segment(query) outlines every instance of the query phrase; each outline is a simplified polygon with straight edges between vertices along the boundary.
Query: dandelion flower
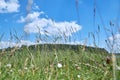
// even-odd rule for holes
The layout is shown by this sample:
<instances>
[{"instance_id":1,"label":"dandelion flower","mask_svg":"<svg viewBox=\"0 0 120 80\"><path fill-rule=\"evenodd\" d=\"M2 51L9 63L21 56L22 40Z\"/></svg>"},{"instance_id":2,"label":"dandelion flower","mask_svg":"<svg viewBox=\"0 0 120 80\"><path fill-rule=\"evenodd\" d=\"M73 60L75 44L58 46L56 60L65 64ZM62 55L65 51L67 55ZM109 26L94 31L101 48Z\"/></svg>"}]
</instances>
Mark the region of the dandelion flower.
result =
<instances>
[{"instance_id":1,"label":"dandelion flower","mask_svg":"<svg viewBox=\"0 0 120 80\"><path fill-rule=\"evenodd\" d=\"M58 68L62 68L62 64L60 63L58 63L57 66Z\"/></svg>"}]
</instances>

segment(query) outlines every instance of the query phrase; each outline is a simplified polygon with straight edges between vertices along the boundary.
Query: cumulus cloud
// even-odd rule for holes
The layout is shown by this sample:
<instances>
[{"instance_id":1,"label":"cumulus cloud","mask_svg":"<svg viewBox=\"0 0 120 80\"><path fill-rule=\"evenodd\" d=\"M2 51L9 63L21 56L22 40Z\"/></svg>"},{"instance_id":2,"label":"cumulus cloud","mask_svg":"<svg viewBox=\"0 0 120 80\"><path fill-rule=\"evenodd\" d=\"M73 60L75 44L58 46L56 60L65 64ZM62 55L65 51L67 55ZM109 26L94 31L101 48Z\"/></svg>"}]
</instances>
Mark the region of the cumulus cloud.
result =
<instances>
[{"instance_id":1,"label":"cumulus cloud","mask_svg":"<svg viewBox=\"0 0 120 80\"><path fill-rule=\"evenodd\" d=\"M27 22L27 23L24 27L24 31L28 33L37 33L46 34L45 32L50 35L62 35L71 36L73 32L74 33L78 31L81 30L82 27L75 22L76 21L68 22L67 21L61 22L57 22L50 19L42 18L40 18L40 15L45 13L44 12L35 12L28 14L24 19L23 15L19 21L20 22Z\"/></svg>"},{"instance_id":2,"label":"cumulus cloud","mask_svg":"<svg viewBox=\"0 0 120 80\"><path fill-rule=\"evenodd\" d=\"M18 12L18 9L20 6L18 2L18 0L0 0L0 13L7 13Z\"/></svg>"},{"instance_id":3,"label":"cumulus cloud","mask_svg":"<svg viewBox=\"0 0 120 80\"><path fill-rule=\"evenodd\" d=\"M108 38L110 43L107 43L111 45L109 46L112 50L112 52L116 53L120 53L120 34L115 34L115 35Z\"/></svg>"},{"instance_id":4,"label":"cumulus cloud","mask_svg":"<svg viewBox=\"0 0 120 80\"><path fill-rule=\"evenodd\" d=\"M24 22L30 22L38 19L39 15L44 14L44 12L33 12L31 15L31 13L26 16L25 19L22 15L20 18L21 19L17 21L21 23Z\"/></svg>"}]
</instances>

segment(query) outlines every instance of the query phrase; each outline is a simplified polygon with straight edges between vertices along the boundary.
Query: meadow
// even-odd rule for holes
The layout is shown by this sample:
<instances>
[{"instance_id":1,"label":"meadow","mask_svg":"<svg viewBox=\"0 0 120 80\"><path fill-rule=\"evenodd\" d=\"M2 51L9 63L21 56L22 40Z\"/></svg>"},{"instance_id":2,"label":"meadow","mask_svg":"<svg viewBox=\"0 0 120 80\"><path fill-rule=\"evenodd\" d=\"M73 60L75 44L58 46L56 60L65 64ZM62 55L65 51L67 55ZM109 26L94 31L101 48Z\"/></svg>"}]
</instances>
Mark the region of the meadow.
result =
<instances>
[{"instance_id":1,"label":"meadow","mask_svg":"<svg viewBox=\"0 0 120 80\"><path fill-rule=\"evenodd\" d=\"M120 61L119 63L120 57L116 58L115 71L115 76L112 74L114 73L113 68L113 63L111 59L109 63L108 64L107 59L108 55L110 57L111 55L106 50L101 48L89 47L81 45L76 45L58 44L43 44L39 45L33 45L28 47L26 46L22 46L21 48L13 47L15 48L10 48L3 50L0 51L0 80L114 80L116 77L116 80L119 80L120 78Z\"/></svg>"},{"instance_id":2,"label":"meadow","mask_svg":"<svg viewBox=\"0 0 120 80\"><path fill-rule=\"evenodd\" d=\"M31 10L35 7L32 8L33 1L32 0L28 0L28 2L26 7L26 11L25 15L27 13L26 17L21 16L21 19L17 21L19 22L23 22L24 26L28 26L28 24L33 22L34 23L35 25L31 27L27 27L30 32L34 32L34 28L36 28L34 36L35 38L34 42L43 42L42 44L32 45L28 46L22 45L22 47L18 47L17 45L11 48L1 49L0 52L0 80L120 80L120 54L114 54L114 45L118 44L118 46L120 46L120 45L114 40L118 38L115 37L116 32L120 34L119 25L119 21L114 23L115 22L110 21L108 26L106 27L104 23L105 23L99 9L96 3L96 0L94 0L93 9L93 16L92 14L93 19L88 19L84 20L89 23L89 21L93 20L93 26L85 26L87 30L88 29L92 27L94 27L94 32L90 31L85 39L85 43L84 45L76 44L65 44L68 42L75 42L78 38L79 40L78 41L84 40L81 37L82 34L77 32L77 30L73 25L68 27L63 27L64 25L62 24L62 28L54 25L55 24L60 25L61 22L55 22L54 19L39 18L40 14L43 14L41 12L36 16L32 16L31 12L35 12ZM28 33L24 30L23 34L19 36L16 30L10 30L10 37L9 42L14 42L18 43L22 40L26 40L26 38L32 33ZM107 51L103 48L99 48L101 41L100 41L103 36L104 35L99 32L103 32L102 31L104 32L106 36L105 40L106 42L105 46L109 47L109 52ZM78 21L77 19L78 24L81 20L81 13L79 14L80 10L81 12L81 6L79 12L79 0L75 0L75 5ZM4 37L4 33L0 35L0 42L4 40L1 39ZM90 42L96 47L90 47L88 43ZM45 43L49 42L53 42L53 44L44 44L45 41ZM100 19L101 24L100 25L98 21L97 23L97 19ZM64 44L54 44L58 42L62 42ZM38 7L35 2L34 5L37 9ZM46 29L48 26L48 30L50 25L50 32ZM34 22L38 20L36 25ZM89 10L88 8L87 13L88 15ZM115 19L118 21L119 17ZM40 25L38 24L43 24L41 29L41 25ZM112 40L111 42L110 40L110 35ZM56 32L54 31L58 31L58 35ZM80 30L81 28L76 27ZM44 23L47 22L50 21L49 23ZM60 13L59 17L62 14ZM38 23L38 22L42 22L43 23ZM7 9L3 9L4 11ZM51 29L51 25L53 26ZM63 28L63 32L61 29ZM117 51L119 51L119 47ZM47 17L46 13L45 16ZM65 22L67 25L68 23ZM86 33L86 29L85 32L83 33ZM6 5L5 8L7 8ZM5 21L7 21L6 18Z\"/></svg>"}]
</instances>

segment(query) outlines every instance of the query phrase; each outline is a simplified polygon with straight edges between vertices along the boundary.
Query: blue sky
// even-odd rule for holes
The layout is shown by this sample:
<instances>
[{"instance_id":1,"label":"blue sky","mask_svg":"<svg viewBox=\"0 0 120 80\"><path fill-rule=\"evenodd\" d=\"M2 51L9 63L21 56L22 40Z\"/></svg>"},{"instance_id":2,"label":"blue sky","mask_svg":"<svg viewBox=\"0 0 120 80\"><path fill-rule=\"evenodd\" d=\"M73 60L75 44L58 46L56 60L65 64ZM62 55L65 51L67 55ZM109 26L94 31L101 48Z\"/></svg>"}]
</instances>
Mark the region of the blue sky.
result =
<instances>
[{"instance_id":1,"label":"blue sky","mask_svg":"<svg viewBox=\"0 0 120 80\"><path fill-rule=\"evenodd\" d=\"M64 32L67 37L71 37L71 43L73 43L75 41L82 44L87 40L87 45L93 45L93 38L91 37L89 37L89 33L93 32L96 36L96 40L97 46L99 42L99 46L102 47L106 47L105 44L105 39L110 38L111 38L111 36L112 35L108 34L109 36L106 36L105 31L103 27L103 25L107 28L109 28L110 27L109 22L111 21L114 23L119 23L119 5L120 1L118 0L73 0L23 0L1 0L0 3L0 30L1 30L0 34L4 33L4 36L1 41L2 41L2 44L6 43L7 44L10 40L10 32L17 35L18 37L23 36L21 39L23 42L24 43L29 42L26 44L34 43L36 40L36 36L39 32L38 28L39 28L42 35L44 38L45 32L44 34L44 30L48 31L49 34L47 35L51 36L55 35L62 36L63 36ZM98 43L97 36L95 32L98 31L98 25L100 26L99 41ZM117 39L119 34L119 32L118 31L114 31L115 33L113 34L117 35ZM94 11L93 13L94 6L96 11L95 18L94 17ZM71 25L74 30L71 33ZM48 41L51 41L52 36L49 40L48 38ZM27 33L27 37L26 38L25 33ZM15 44L14 41L13 39L13 44ZM104 24L102 23L103 20ZM116 29L116 27L113 28ZM95 6L94 4L95 1ZM77 5L76 2L77 1ZM79 14L79 18L78 16Z\"/></svg>"}]
</instances>

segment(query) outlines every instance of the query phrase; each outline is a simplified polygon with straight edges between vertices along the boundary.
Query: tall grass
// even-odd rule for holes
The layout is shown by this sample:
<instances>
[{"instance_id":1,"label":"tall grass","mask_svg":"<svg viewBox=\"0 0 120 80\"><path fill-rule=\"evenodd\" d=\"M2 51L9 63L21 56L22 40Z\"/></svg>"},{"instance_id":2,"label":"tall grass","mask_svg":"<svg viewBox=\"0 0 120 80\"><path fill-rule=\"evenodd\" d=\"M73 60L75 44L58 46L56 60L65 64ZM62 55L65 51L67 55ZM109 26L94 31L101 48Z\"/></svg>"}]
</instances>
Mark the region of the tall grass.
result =
<instances>
[{"instance_id":1,"label":"tall grass","mask_svg":"<svg viewBox=\"0 0 120 80\"><path fill-rule=\"evenodd\" d=\"M107 61L107 56L112 55L107 53L109 52L104 51L104 49L101 49L97 47L86 47L86 41L84 45L80 45L58 44L40 44L32 46L23 46L20 48L17 46L14 47L14 48L2 50L0 54L0 78L2 80L6 79L7 80L11 79L12 80L16 79L19 80L25 79L32 80L63 80L61 79L68 80L107 80L111 79L112 80L119 79L119 75L120 73L119 69L116 69L116 64L118 68L119 66L120 62L115 62L120 58L116 59L115 55L113 54L111 58L109 63ZM60 36L52 36L54 37L53 42L57 42L57 40L63 40L67 42L69 38L63 37L59 39ZM45 38L46 37L41 37L39 32L39 37L35 40L45 40L41 38Z\"/></svg>"},{"instance_id":2,"label":"tall grass","mask_svg":"<svg viewBox=\"0 0 120 80\"><path fill-rule=\"evenodd\" d=\"M111 64L107 64L106 61L106 57L107 53L105 53L101 54L101 52L97 53L85 51L81 52L75 51L74 47L78 48L75 45L70 49L71 46L68 47L64 45L53 45L51 44L50 46L46 44L47 45L38 45L39 49L34 47L34 46L29 47L25 47L25 46L15 51L13 55L12 56L8 53L11 51L5 51L4 56L2 53L0 59L1 63L1 67L0 72L1 70L1 75L0 79L2 80L3 79L9 80L9 79L13 80L15 79L19 80L23 79L36 80L40 79L41 80L45 79L46 80L62 80L60 79L69 80L77 80L84 79L82 80L97 79L102 79L104 80L109 79L113 79L111 75L112 75L112 71ZM61 66L61 67L58 65L59 63ZM59 46L58 48L55 46ZM79 51L82 51L82 47L81 50ZM7 66L10 65L12 66ZM48 49L45 49L46 48Z\"/></svg>"},{"instance_id":3,"label":"tall grass","mask_svg":"<svg viewBox=\"0 0 120 80\"><path fill-rule=\"evenodd\" d=\"M22 46L20 49L17 44L15 47L1 50L0 53L0 80L119 80L120 78L120 61L119 63L120 58L118 54L116 58L116 56L113 52L113 46L115 43L110 44L112 43L107 38L106 43L110 49L110 50L112 54L110 54L106 51L104 49L98 48L100 35L100 26L98 26L98 30L96 30L96 33L93 32L89 34L91 39L93 39L93 43L95 47L87 47L87 40L89 40L90 39L85 39L85 41L84 45L81 45L77 44L77 45L74 44L70 45L65 43L71 43L71 37L67 36L65 33L61 33L61 32L57 35L49 36L47 31L43 31L45 35L42 35L39 28L38 27L39 32L36 36L36 42L39 44L32 46ZM14 38L16 41L16 43L19 43L23 36L22 37L18 36L16 32L14 31L15 34L10 33L11 38L11 42ZM94 26L95 28L96 12L97 8L96 5L96 1L94 4L93 15L94 21ZM101 20L103 24L104 29L106 33L107 36L108 34L106 29L104 26L104 22L102 17L100 13L99 12ZM78 18L80 18L78 6L78 0L76 0L76 7L78 14ZM114 34L114 32L110 32L110 33L114 39L115 32ZM31 8L30 9L31 4L27 6L30 8L28 9L28 13L29 13ZM2 39L3 35L0 35L0 40ZM44 42L47 44L40 44L40 42ZM73 32L73 28L71 26L71 32ZM51 43L47 42L51 39ZM76 34L75 35L76 37L80 37ZM59 43L64 42L64 45Z\"/></svg>"}]
</instances>

